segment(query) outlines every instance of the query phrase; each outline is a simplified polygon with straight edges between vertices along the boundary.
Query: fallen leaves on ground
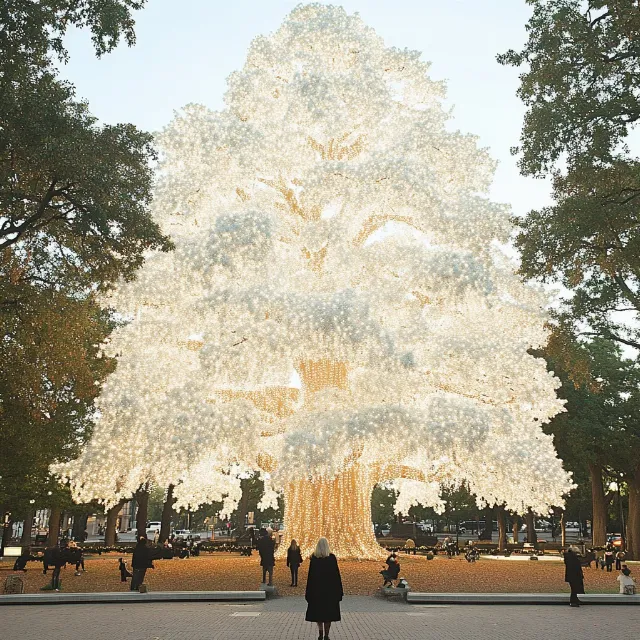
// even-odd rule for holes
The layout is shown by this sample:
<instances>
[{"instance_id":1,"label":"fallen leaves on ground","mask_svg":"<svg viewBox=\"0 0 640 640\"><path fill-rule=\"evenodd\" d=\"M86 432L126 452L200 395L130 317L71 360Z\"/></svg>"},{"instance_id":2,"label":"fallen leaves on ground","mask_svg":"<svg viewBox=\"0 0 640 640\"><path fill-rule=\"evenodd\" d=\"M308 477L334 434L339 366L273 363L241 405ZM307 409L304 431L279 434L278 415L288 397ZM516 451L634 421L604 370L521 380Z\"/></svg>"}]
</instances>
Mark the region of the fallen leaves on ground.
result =
<instances>
[{"instance_id":1,"label":"fallen leaves on ground","mask_svg":"<svg viewBox=\"0 0 640 640\"><path fill-rule=\"evenodd\" d=\"M412 590L426 592L568 592L568 586L564 581L564 567L561 561L509 561L482 559L472 565L460 557L450 559L440 556L431 561L419 556L413 557L401 556L401 576L407 580ZM243 557L234 554L214 553L186 559L156 560L154 570L148 570L146 580L149 590L157 591L257 590L262 576L258 555ZM64 592L111 592L129 590L129 583L121 583L118 568L119 553L87 558L85 562L87 572L75 577L74 567L68 565L61 573ZM339 562L345 593L349 595L369 595L375 593L381 584L382 562L372 561L343 560ZM304 595L308 560L300 567L298 588L290 587L290 574L283 560L276 562L274 581L281 595ZM586 592L618 592L617 573L586 568L584 572ZM51 573L43 575L41 562L29 562L27 573L17 572L24 580L26 593L35 593L51 581ZM5 561L0 564L0 578L1 582L10 574L12 565ZM126 561L130 567L131 557L125 556Z\"/></svg>"}]
</instances>

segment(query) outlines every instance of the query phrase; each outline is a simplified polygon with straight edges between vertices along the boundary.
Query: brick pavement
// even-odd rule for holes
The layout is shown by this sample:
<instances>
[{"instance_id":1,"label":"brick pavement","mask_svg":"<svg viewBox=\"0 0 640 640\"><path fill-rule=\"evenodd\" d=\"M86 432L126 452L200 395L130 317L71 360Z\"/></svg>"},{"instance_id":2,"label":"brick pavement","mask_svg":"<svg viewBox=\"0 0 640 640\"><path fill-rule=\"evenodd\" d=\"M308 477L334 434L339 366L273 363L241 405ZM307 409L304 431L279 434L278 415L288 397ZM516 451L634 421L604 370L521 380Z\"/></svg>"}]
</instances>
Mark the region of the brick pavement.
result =
<instances>
[{"instance_id":1,"label":"brick pavement","mask_svg":"<svg viewBox=\"0 0 640 640\"><path fill-rule=\"evenodd\" d=\"M258 604L212 604L192 603L132 605L50 605L4 607L0 612L0 639L39 640L52 637L70 640L204 640L313 640L317 637L315 625L304 621L305 604L303 598L281 598ZM424 606L383 601L377 597L347 597L343 604L343 621L332 626L331 640L412 640L416 639L453 640L538 640L550 638L554 640L601 640L606 637L633 637L640 624L640 608L630 607L584 606L578 609L562 606Z\"/></svg>"}]
</instances>

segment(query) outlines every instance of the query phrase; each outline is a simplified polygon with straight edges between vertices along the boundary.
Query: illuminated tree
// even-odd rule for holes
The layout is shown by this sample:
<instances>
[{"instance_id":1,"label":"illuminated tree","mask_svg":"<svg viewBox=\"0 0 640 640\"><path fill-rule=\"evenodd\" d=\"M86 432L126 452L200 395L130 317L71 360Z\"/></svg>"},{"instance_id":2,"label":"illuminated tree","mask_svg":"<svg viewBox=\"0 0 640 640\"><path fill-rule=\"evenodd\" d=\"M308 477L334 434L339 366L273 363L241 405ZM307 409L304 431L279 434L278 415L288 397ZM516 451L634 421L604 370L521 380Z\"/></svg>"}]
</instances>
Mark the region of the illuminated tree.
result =
<instances>
[{"instance_id":1,"label":"illuminated tree","mask_svg":"<svg viewBox=\"0 0 640 640\"><path fill-rule=\"evenodd\" d=\"M108 351L121 357L102 397L94 438L79 460L58 469L78 498L99 497L110 501L148 481L175 485L179 504L195 504L228 495L230 504L238 497L239 475L259 469L266 484L262 506L273 504L278 491L284 492L286 533L299 541L306 554L323 534L340 556L374 557L380 554L371 527L370 496L375 483L397 479L398 501L407 509L417 503L442 507L440 486L465 482L481 504L505 503L508 509L548 511L572 485L541 425L561 410L556 380L528 350L545 344L545 295L522 284L500 248L511 232L508 207L491 203L486 195L495 166L473 137L447 131L443 84L429 80L418 53L386 48L375 32L339 8L313 4L296 8L273 36L253 41L244 68L230 76L225 109L218 113L193 104L180 113L159 138L162 154L155 204L155 217L176 244L173 254L152 253L135 282L123 284L109 302L132 321L116 333Z\"/></svg>"}]
</instances>

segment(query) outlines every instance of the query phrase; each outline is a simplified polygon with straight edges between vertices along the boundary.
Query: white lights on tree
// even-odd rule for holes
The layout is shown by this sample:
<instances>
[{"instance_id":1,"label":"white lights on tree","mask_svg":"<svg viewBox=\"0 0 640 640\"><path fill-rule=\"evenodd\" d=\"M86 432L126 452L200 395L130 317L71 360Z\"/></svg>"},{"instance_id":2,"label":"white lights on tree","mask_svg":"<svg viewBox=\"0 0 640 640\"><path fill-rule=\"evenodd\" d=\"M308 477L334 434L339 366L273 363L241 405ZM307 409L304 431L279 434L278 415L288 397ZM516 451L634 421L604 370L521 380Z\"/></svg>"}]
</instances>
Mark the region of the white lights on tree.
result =
<instances>
[{"instance_id":1,"label":"white lights on tree","mask_svg":"<svg viewBox=\"0 0 640 640\"><path fill-rule=\"evenodd\" d=\"M285 496L286 540L294 536L307 554L323 534L339 556L377 557L380 553L371 528L370 501L374 484L398 479L400 505L427 504L442 508L438 484L466 482L481 504L504 503L509 510L546 512L572 485L541 425L563 408L555 393L559 383L528 350L545 344L545 294L520 282L500 248L511 232L508 207L491 203L486 196L495 165L473 137L445 129L444 84L432 81L418 53L390 48L357 15L349 16L340 8L313 4L296 8L274 35L253 40L244 69L231 75L223 112L190 105L160 135L161 158L154 215L177 244L175 252L150 254L136 281L122 284L108 302L132 321L116 331L108 352L119 354L119 364L102 393L94 436L78 460L56 468L79 500L98 498L111 503L149 481L173 485L183 507L227 496L230 504L239 497L238 474L259 469L267 481L263 506L273 505L277 491Z\"/></svg>"}]
</instances>

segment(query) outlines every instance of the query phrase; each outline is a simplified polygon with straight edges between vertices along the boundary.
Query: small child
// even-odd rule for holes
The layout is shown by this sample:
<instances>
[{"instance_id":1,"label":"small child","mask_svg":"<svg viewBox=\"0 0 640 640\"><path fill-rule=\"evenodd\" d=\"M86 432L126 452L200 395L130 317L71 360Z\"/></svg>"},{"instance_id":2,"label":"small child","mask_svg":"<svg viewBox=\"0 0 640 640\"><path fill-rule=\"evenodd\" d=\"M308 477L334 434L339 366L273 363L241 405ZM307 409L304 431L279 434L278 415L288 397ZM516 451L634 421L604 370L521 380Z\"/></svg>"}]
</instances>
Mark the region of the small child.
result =
<instances>
[{"instance_id":1,"label":"small child","mask_svg":"<svg viewBox=\"0 0 640 640\"><path fill-rule=\"evenodd\" d=\"M620 594L633 595L635 592L635 583L634 579L630 575L631 571L626 564L623 564L619 575L616 580L620 583Z\"/></svg>"},{"instance_id":2,"label":"small child","mask_svg":"<svg viewBox=\"0 0 640 640\"><path fill-rule=\"evenodd\" d=\"M127 578L132 577L132 573L129 572L123 558L119 558L119 568L121 580L121 582L127 582Z\"/></svg>"}]
</instances>

